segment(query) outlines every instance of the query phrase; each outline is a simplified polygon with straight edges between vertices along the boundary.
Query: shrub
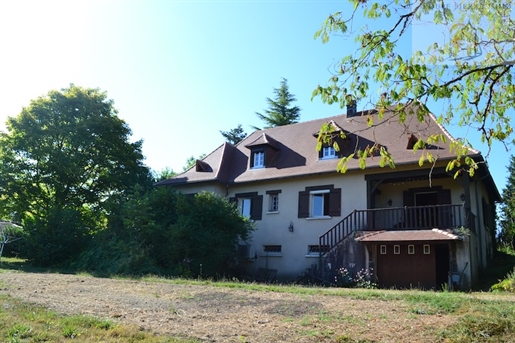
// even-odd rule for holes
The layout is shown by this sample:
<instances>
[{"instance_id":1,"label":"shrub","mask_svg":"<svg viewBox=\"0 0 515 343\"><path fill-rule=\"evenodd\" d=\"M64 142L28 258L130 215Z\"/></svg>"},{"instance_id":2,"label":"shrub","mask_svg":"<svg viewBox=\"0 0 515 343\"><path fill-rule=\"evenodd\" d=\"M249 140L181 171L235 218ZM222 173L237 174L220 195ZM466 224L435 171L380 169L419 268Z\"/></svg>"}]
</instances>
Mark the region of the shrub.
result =
<instances>
[{"instance_id":1,"label":"shrub","mask_svg":"<svg viewBox=\"0 0 515 343\"><path fill-rule=\"evenodd\" d=\"M507 274L505 278L499 282L493 285L491 288L492 291L505 292L510 292L515 293L515 266L513 270L513 271Z\"/></svg>"}]
</instances>

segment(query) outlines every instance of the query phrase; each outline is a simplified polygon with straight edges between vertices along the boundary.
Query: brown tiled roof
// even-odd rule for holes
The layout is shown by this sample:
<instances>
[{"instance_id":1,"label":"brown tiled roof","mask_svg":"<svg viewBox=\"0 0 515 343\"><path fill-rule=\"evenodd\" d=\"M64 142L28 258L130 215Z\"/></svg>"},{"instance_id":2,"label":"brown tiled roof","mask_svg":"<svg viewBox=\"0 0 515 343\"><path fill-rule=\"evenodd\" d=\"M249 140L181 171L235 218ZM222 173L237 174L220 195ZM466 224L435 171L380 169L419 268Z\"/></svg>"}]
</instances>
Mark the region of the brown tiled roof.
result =
<instances>
[{"instance_id":1,"label":"brown tiled roof","mask_svg":"<svg viewBox=\"0 0 515 343\"><path fill-rule=\"evenodd\" d=\"M238 183L323 173L335 173L339 159L320 160L316 147L317 143L313 133L318 132L322 125L329 122L336 127L345 131L349 139L340 148L344 154L352 152L355 146L365 149L376 142L384 146L393 157L396 165L411 164L417 165L421 152L415 152L407 148L410 134L422 139L434 134L444 134L449 141L453 139L447 131L438 123L433 115L427 115L422 123L414 116L409 116L404 123L400 123L398 117L387 111L381 120L375 112L362 112L350 118L345 115L341 115L262 130L255 131L235 146L226 142L202 160L212 168L212 172L196 171L194 167L171 179L160 182L158 185L214 181L225 183ZM252 146L268 144L278 151L269 167L252 169L248 167ZM448 143L440 142L427 147L441 161L449 160L455 156L449 149ZM347 163L348 170L359 169L359 162L356 157ZM379 156L367 160L367 167L379 167ZM479 151L469 150L469 156L480 156Z\"/></svg>"},{"instance_id":2,"label":"brown tiled roof","mask_svg":"<svg viewBox=\"0 0 515 343\"><path fill-rule=\"evenodd\" d=\"M449 232L438 229L434 229L430 230L410 230L388 231L378 231L365 234L360 237L356 237L356 241L367 242L396 242L435 241L441 241L460 240L460 237Z\"/></svg>"},{"instance_id":3,"label":"brown tiled roof","mask_svg":"<svg viewBox=\"0 0 515 343\"><path fill-rule=\"evenodd\" d=\"M254 141L249 143L245 145L245 147L250 148L258 146L267 145L271 146L272 147L277 150L279 147L277 141L269 136L264 132L263 132L261 136L257 137Z\"/></svg>"}]
</instances>

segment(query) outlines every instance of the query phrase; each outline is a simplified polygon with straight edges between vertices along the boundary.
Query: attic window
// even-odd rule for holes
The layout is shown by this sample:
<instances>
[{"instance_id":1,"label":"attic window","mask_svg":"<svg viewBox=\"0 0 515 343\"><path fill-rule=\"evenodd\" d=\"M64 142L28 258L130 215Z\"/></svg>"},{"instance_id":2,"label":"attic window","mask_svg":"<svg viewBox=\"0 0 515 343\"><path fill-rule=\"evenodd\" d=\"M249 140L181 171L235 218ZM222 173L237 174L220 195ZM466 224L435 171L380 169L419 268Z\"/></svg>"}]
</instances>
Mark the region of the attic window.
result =
<instances>
[{"instance_id":1,"label":"attic window","mask_svg":"<svg viewBox=\"0 0 515 343\"><path fill-rule=\"evenodd\" d=\"M413 134L409 134L408 136L408 140L407 149L412 150L417 143L418 142L418 138Z\"/></svg>"},{"instance_id":2,"label":"attic window","mask_svg":"<svg viewBox=\"0 0 515 343\"><path fill-rule=\"evenodd\" d=\"M258 137L253 141L249 144L244 146L250 150L250 158L249 169L257 169L261 168L270 167L273 160L276 155L279 151L279 143L265 133Z\"/></svg>"},{"instance_id":3,"label":"attic window","mask_svg":"<svg viewBox=\"0 0 515 343\"><path fill-rule=\"evenodd\" d=\"M264 164L265 158L265 154L264 149L257 149L253 151L252 152L252 168L262 168L266 165Z\"/></svg>"},{"instance_id":4,"label":"attic window","mask_svg":"<svg viewBox=\"0 0 515 343\"><path fill-rule=\"evenodd\" d=\"M199 160L196 160L195 168L196 172L212 172L212 170L211 166L207 163L203 161Z\"/></svg>"},{"instance_id":5,"label":"attic window","mask_svg":"<svg viewBox=\"0 0 515 343\"><path fill-rule=\"evenodd\" d=\"M333 146L327 146L322 148L322 154L321 159L332 159L336 158L336 152Z\"/></svg>"}]
</instances>

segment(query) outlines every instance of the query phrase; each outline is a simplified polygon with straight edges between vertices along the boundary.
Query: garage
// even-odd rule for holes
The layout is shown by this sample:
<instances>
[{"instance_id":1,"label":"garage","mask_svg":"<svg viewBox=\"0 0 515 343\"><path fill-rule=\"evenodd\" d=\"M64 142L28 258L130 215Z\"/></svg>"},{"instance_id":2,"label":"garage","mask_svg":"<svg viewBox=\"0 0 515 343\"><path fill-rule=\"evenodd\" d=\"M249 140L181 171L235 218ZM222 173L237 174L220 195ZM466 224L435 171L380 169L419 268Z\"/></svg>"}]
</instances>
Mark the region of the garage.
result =
<instances>
[{"instance_id":1,"label":"garage","mask_svg":"<svg viewBox=\"0 0 515 343\"><path fill-rule=\"evenodd\" d=\"M378 284L382 288L394 288L441 289L443 284L447 282L450 266L453 260L453 242L460 239L457 235L442 230L434 229L432 230L386 231L368 233L355 239L366 245L371 260L371 264L375 266L375 274Z\"/></svg>"}]
</instances>

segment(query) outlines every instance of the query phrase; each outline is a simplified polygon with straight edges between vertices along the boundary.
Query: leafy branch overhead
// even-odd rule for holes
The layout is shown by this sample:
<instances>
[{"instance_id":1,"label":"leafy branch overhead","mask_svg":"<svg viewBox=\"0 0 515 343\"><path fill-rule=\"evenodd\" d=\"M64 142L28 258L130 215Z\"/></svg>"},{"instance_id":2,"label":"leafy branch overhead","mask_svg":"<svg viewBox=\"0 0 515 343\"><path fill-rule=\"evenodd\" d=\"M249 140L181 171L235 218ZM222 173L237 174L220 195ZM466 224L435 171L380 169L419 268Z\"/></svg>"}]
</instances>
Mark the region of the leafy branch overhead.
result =
<instances>
[{"instance_id":1,"label":"leafy branch overhead","mask_svg":"<svg viewBox=\"0 0 515 343\"><path fill-rule=\"evenodd\" d=\"M313 92L313 97L319 97L327 104L335 103L343 107L351 101L369 101L379 112L379 119L390 109L402 124L409 116L416 116L420 122L430 114L427 104L433 102L446 105L437 119L443 124L455 123L478 130L482 140L490 147L496 140L506 145L513 143L513 132L510 113L515 108L515 88L513 84L515 57L515 25L513 0L467 0L450 2L438 0L395 0L388 2L371 2L359 0L349 0L351 6L348 11L341 11L329 16L314 36L326 43L336 35L353 36L357 47L334 65L333 74L326 86L319 85ZM457 140L451 148L456 150L456 160L450 163L449 168L467 165L471 174L477 167L471 159L464 160L464 150L468 143L464 140ZM418 144L419 148L431 141L441 141L441 137L433 136ZM422 163L426 160L430 161L435 156L423 155ZM415 113L411 109L414 104L419 108ZM431 38L427 38L427 32L431 32ZM426 31L419 35L421 28Z\"/></svg>"}]
</instances>

